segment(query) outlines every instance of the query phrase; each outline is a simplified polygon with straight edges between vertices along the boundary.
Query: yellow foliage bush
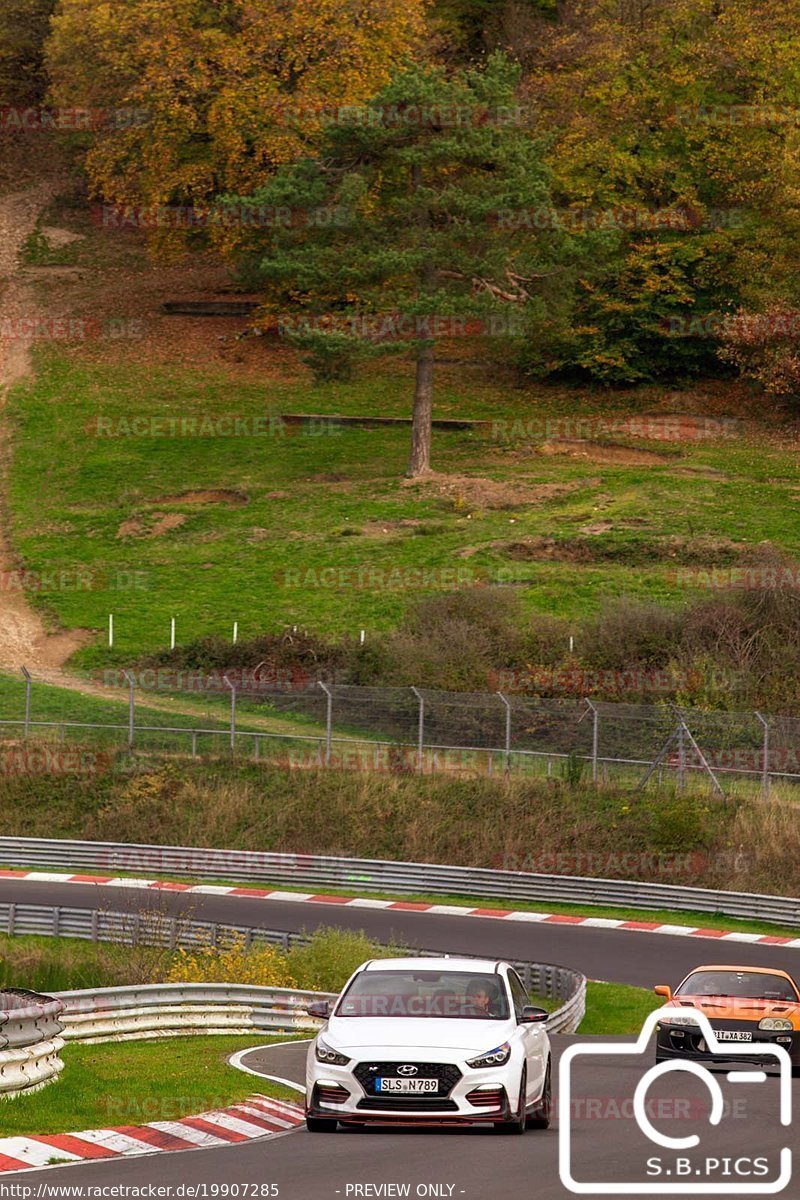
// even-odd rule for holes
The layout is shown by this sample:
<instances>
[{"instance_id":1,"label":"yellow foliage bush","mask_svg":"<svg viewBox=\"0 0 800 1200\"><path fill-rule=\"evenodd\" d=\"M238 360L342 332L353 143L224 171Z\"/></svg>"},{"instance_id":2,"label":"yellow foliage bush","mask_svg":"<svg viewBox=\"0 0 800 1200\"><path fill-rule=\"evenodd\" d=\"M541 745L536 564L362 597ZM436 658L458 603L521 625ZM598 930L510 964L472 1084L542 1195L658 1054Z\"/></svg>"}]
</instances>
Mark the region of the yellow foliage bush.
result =
<instances>
[{"instance_id":1,"label":"yellow foliage bush","mask_svg":"<svg viewBox=\"0 0 800 1200\"><path fill-rule=\"evenodd\" d=\"M247 947L243 938L238 938L224 946L218 947L209 946L191 950L182 949L177 952L167 977L167 983L226 983L268 987L295 988L297 984L290 971L285 957L275 946L263 945Z\"/></svg>"}]
</instances>

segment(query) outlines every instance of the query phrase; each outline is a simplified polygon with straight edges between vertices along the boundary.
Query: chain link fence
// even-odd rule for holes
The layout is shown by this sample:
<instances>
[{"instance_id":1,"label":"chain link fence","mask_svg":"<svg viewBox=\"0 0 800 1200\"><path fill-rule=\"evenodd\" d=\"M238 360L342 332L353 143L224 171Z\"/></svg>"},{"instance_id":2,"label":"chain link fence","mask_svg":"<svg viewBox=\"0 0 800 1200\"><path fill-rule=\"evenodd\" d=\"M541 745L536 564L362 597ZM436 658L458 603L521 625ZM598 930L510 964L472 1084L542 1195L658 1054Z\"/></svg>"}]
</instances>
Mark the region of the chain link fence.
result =
<instances>
[{"instance_id":1,"label":"chain link fence","mask_svg":"<svg viewBox=\"0 0 800 1200\"><path fill-rule=\"evenodd\" d=\"M559 775L575 782L585 779L641 784L671 779L681 788L698 778L720 794L731 779L748 780L766 792L776 782L800 784L800 719L745 712L710 712L669 704L632 704L572 698L554 699L509 693L456 693L413 687L365 687L328 683L260 682L256 673L225 675L198 672L107 671L92 677L25 671L0 675L0 771L77 769L73 757L88 746L99 756L115 756L122 747L138 754L170 754L201 758L229 755L282 766L413 773Z\"/></svg>"}]
</instances>

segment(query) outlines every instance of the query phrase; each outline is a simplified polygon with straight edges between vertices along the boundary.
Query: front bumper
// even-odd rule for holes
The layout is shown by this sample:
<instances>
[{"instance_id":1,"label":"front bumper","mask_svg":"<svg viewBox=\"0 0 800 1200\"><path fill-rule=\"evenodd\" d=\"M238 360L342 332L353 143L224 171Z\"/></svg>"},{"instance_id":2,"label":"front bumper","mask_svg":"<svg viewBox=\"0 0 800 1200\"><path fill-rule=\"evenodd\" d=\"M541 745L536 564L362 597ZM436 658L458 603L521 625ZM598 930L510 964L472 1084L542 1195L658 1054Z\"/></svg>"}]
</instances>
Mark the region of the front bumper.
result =
<instances>
[{"instance_id":1,"label":"front bumper","mask_svg":"<svg viewBox=\"0 0 800 1200\"><path fill-rule=\"evenodd\" d=\"M725 1042L714 1052L709 1051L702 1033L697 1027L660 1023L657 1028L656 1044L658 1057L664 1059L687 1059L700 1062L737 1062L768 1063L775 1060L759 1052L759 1048L772 1047L781 1047L789 1053L793 1066L800 1066L800 1031L777 1032L760 1030L757 1025L744 1022L722 1021L712 1021L712 1027L716 1032L731 1031L741 1031L751 1033L751 1042L731 1042L726 1044L737 1047L736 1055L725 1055ZM738 1047L747 1046L747 1053L742 1053Z\"/></svg>"},{"instance_id":2,"label":"front bumper","mask_svg":"<svg viewBox=\"0 0 800 1200\"><path fill-rule=\"evenodd\" d=\"M436 1095L414 1095L376 1094L371 1086L372 1076L391 1073L391 1064L375 1060L351 1063L346 1068L314 1063L307 1073L307 1112L308 1116L335 1119L346 1124L382 1123L387 1124L465 1124L507 1121L518 1110L521 1067L513 1058L509 1063L495 1069L471 1069L463 1062L419 1064L419 1078L436 1077L441 1081Z\"/></svg>"}]
</instances>

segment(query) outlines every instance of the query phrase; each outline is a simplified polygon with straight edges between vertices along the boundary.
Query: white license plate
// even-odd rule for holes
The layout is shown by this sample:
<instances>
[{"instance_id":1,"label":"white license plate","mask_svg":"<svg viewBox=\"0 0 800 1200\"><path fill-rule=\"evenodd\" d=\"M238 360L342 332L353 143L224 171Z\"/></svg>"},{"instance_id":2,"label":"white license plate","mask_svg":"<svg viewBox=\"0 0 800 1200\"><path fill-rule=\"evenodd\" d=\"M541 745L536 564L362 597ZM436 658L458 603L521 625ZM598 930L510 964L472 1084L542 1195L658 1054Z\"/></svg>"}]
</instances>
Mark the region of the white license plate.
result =
<instances>
[{"instance_id":1,"label":"white license plate","mask_svg":"<svg viewBox=\"0 0 800 1200\"><path fill-rule=\"evenodd\" d=\"M737 1031L724 1031L715 1031L717 1039L722 1042L753 1042L753 1032Z\"/></svg>"},{"instance_id":2,"label":"white license plate","mask_svg":"<svg viewBox=\"0 0 800 1200\"><path fill-rule=\"evenodd\" d=\"M405 1094L416 1093L431 1093L438 1092L438 1079L411 1079L387 1077L376 1077L375 1082L375 1092L401 1093Z\"/></svg>"}]
</instances>

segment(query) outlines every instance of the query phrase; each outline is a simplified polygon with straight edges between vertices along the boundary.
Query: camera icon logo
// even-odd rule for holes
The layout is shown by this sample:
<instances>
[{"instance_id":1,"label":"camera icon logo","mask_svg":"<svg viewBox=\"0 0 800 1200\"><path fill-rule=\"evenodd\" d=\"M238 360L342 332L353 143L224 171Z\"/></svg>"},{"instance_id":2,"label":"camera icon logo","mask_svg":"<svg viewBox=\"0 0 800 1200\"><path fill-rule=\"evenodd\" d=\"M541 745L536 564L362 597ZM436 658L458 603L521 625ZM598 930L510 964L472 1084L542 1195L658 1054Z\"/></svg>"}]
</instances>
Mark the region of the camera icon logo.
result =
<instances>
[{"instance_id":1,"label":"camera icon logo","mask_svg":"<svg viewBox=\"0 0 800 1200\"><path fill-rule=\"evenodd\" d=\"M660 1021L675 1016L675 1008L666 1006L649 1014L636 1041L605 1043L575 1043L564 1052L559 1062L559 1173L563 1188L576 1195L679 1195L696 1197L707 1195L775 1195L784 1190L792 1179L792 1150L786 1145L779 1150L779 1169L774 1179L757 1181L751 1177L714 1179L711 1164L719 1165L719 1158L691 1159L687 1153L701 1146L699 1134L671 1138L656 1128L647 1112L648 1091L654 1083L665 1076L681 1074L699 1078L710 1094L709 1126L720 1126L726 1111L724 1096L716 1075L696 1061L669 1060L651 1067L641 1076L633 1096L633 1116L646 1141L675 1156L672 1161L683 1166L656 1171L658 1178L629 1181L591 1181L575 1179L575 1139L573 1125L573 1063L579 1058L603 1059L647 1055L655 1028ZM688 1008L681 1011L681 1020L698 1024L709 1052L725 1062L743 1057L751 1069L726 1071L730 1085L763 1084L769 1077L752 1062L753 1044L720 1042L704 1012ZM767 1065L779 1067L779 1125L790 1126L792 1117L791 1058L782 1045L758 1044L758 1057ZM648 1164L662 1162L658 1159L648 1159ZM764 1162L747 1158L742 1162Z\"/></svg>"}]
</instances>

